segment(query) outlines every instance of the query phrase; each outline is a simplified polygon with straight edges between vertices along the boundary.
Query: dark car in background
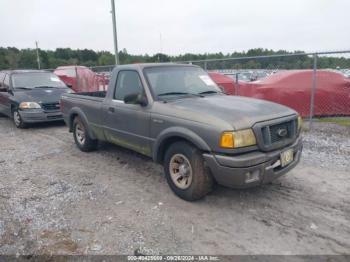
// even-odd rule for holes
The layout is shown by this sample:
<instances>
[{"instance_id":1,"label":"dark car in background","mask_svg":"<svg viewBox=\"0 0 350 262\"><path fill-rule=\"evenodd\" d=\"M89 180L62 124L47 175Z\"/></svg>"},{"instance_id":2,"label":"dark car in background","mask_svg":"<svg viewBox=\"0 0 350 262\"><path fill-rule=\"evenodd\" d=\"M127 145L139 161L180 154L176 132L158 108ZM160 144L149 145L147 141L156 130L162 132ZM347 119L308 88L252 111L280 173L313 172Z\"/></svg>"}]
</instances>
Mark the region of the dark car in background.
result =
<instances>
[{"instance_id":1,"label":"dark car in background","mask_svg":"<svg viewBox=\"0 0 350 262\"><path fill-rule=\"evenodd\" d=\"M29 123L45 122L54 121L59 121L63 119L60 110L60 106L59 101L62 94L72 92L54 73L40 70L12 70L10 71L0 71L0 113L8 116L13 119L15 125L19 128L23 128Z\"/></svg>"}]
</instances>

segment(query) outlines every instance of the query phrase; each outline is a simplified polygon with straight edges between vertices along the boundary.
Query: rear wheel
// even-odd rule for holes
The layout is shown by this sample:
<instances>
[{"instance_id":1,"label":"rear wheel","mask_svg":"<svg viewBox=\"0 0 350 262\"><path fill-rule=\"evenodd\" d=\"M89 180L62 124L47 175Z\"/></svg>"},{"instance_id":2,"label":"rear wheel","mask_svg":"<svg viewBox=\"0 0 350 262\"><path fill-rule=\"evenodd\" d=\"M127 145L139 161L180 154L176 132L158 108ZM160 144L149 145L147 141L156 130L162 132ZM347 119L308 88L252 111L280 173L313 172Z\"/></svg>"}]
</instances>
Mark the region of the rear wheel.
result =
<instances>
[{"instance_id":1,"label":"rear wheel","mask_svg":"<svg viewBox=\"0 0 350 262\"><path fill-rule=\"evenodd\" d=\"M177 142L172 144L166 152L164 162L164 169L167 181L170 187L176 195L185 200L190 201L198 200L208 194L212 190L214 182L213 178L208 167L207 168L202 156L202 152L195 147L185 142Z\"/></svg>"},{"instance_id":2,"label":"rear wheel","mask_svg":"<svg viewBox=\"0 0 350 262\"><path fill-rule=\"evenodd\" d=\"M14 123L17 128L25 128L26 126L26 125L23 121L18 110L16 109L15 109L12 111L12 115Z\"/></svg>"},{"instance_id":3,"label":"rear wheel","mask_svg":"<svg viewBox=\"0 0 350 262\"><path fill-rule=\"evenodd\" d=\"M81 151L87 152L95 150L97 147L98 141L94 139L91 138L88 133L86 127L79 117L76 117L73 122L73 134L75 142L78 147Z\"/></svg>"}]
</instances>

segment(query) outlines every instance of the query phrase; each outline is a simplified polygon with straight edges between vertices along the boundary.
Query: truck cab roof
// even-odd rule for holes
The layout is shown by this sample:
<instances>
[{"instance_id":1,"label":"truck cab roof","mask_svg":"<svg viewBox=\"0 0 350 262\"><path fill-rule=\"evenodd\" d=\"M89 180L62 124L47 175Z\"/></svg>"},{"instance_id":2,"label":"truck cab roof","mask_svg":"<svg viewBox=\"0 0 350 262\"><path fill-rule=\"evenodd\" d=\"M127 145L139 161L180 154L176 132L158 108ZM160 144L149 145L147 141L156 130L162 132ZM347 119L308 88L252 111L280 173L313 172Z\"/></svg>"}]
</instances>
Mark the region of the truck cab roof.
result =
<instances>
[{"instance_id":1,"label":"truck cab roof","mask_svg":"<svg viewBox=\"0 0 350 262\"><path fill-rule=\"evenodd\" d=\"M192 67L198 67L198 66L190 64L171 63L138 63L136 64L132 64L118 65L114 68L123 69L142 69L150 67L163 67L176 66L180 66L185 67L183 66Z\"/></svg>"}]
</instances>

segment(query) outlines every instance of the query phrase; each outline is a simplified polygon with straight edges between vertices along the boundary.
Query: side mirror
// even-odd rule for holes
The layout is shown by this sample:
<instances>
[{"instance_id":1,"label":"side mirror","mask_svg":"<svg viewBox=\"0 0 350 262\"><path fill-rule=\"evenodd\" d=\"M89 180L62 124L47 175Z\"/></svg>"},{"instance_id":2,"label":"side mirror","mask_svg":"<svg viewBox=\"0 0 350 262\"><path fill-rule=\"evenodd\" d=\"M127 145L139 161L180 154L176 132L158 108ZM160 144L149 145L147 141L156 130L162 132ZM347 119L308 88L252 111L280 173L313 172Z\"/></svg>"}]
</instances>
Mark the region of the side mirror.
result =
<instances>
[{"instance_id":1,"label":"side mirror","mask_svg":"<svg viewBox=\"0 0 350 262\"><path fill-rule=\"evenodd\" d=\"M129 94L124 97L124 103L127 104L138 104L142 106L146 106L147 104L147 100L143 94L139 93L131 93L133 94Z\"/></svg>"}]
</instances>

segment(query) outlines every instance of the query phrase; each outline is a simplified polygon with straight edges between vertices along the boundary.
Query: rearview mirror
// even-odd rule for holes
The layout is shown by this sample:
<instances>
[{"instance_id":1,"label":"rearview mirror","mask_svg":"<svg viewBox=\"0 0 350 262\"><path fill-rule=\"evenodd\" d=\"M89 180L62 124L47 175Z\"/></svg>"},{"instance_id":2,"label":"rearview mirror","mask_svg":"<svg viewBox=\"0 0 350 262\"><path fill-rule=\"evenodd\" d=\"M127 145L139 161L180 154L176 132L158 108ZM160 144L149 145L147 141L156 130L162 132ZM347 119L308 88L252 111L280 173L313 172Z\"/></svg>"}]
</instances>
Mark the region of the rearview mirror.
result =
<instances>
[{"instance_id":1,"label":"rearview mirror","mask_svg":"<svg viewBox=\"0 0 350 262\"><path fill-rule=\"evenodd\" d=\"M127 104L140 104L142 106L146 106L147 104L147 100L143 94L139 93L131 93L133 94L129 94L124 97L124 103Z\"/></svg>"}]
</instances>

